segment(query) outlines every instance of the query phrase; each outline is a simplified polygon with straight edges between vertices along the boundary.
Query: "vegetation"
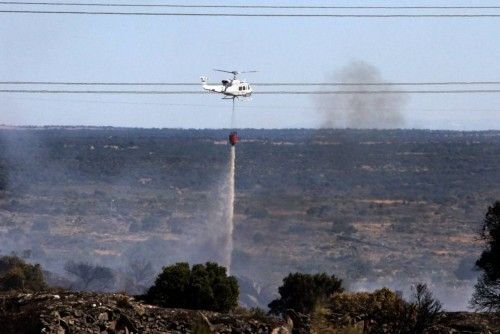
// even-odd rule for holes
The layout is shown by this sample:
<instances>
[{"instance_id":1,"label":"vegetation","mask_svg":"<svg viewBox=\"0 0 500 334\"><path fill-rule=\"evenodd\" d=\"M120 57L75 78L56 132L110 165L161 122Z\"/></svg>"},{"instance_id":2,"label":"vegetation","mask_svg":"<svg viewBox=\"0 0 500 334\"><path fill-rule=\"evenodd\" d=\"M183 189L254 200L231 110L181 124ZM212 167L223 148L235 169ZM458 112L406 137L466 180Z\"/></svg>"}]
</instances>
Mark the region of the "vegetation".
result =
<instances>
[{"instance_id":1,"label":"vegetation","mask_svg":"<svg viewBox=\"0 0 500 334\"><path fill-rule=\"evenodd\" d=\"M325 273L315 274L291 273L283 279L283 285L279 287L280 298L274 300L268 305L270 309L270 313L278 315L285 314L288 309L292 309L298 312L307 314L311 313L319 302L328 298L333 294L343 292L342 281L333 275L330 276Z\"/></svg>"},{"instance_id":2,"label":"vegetation","mask_svg":"<svg viewBox=\"0 0 500 334\"><path fill-rule=\"evenodd\" d=\"M147 283L151 277L154 277L154 271L151 262L143 259L131 259L128 263L128 267L127 274L130 279L132 279L135 284L140 285Z\"/></svg>"},{"instance_id":3,"label":"vegetation","mask_svg":"<svg viewBox=\"0 0 500 334\"><path fill-rule=\"evenodd\" d=\"M40 265L38 264L32 265L27 263L21 258L14 256L4 256L0 258L0 291L19 290L38 291L46 289L47 285Z\"/></svg>"},{"instance_id":4,"label":"vegetation","mask_svg":"<svg viewBox=\"0 0 500 334\"><path fill-rule=\"evenodd\" d=\"M7 189L8 183L8 178L7 169L4 165L0 163L0 191L4 191Z\"/></svg>"},{"instance_id":5,"label":"vegetation","mask_svg":"<svg viewBox=\"0 0 500 334\"><path fill-rule=\"evenodd\" d=\"M237 280L231 276L227 276L225 268L214 263L208 262L205 264L200 264L194 265L191 269L188 263L178 263L172 266L164 267L162 272L157 277L155 283L148 291L145 297L150 302L165 307L169 307L212 310L222 312L231 310L237 306L239 291Z\"/></svg>"},{"instance_id":6,"label":"vegetation","mask_svg":"<svg viewBox=\"0 0 500 334\"><path fill-rule=\"evenodd\" d=\"M500 201L496 201L493 206L489 207L484 220L480 235L485 244L485 248L476 263L477 267L482 270L482 274L478 279L471 303L475 307L479 310L500 311Z\"/></svg>"},{"instance_id":7,"label":"vegetation","mask_svg":"<svg viewBox=\"0 0 500 334\"><path fill-rule=\"evenodd\" d=\"M366 324L370 324L367 333L374 334L382 333L407 334L421 334L433 326L438 322L441 312L441 305L439 301L433 298L432 294L425 284L417 284L411 301L407 302L401 298L398 294L386 288L374 291L373 293L364 292L354 293L345 293L333 295L328 304L330 311L330 319L333 319L333 325L339 328L349 327L360 321Z\"/></svg>"},{"instance_id":8,"label":"vegetation","mask_svg":"<svg viewBox=\"0 0 500 334\"><path fill-rule=\"evenodd\" d=\"M329 307L336 326L341 327L352 325L359 321L367 321L371 322L371 331L374 333L382 332L385 327L391 333L399 333L405 328L407 319L407 309L406 304L401 297L387 288L383 288L372 293L365 292L353 293L345 293L334 295L329 302Z\"/></svg>"},{"instance_id":9,"label":"vegetation","mask_svg":"<svg viewBox=\"0 0 500 334\"><path fill-rule=\"evenodd\" d=\"M434 298L432 292L428 288L426 284L419 283L415 287L412 304L411 302L410 307L412 309L413 317L409 323L411 326L411 333L416 334L422 334L429 328L436 324L442 312L442 304L438 300Z\"/></svg>"},{"instance_id":10,"label":"vegetation","mask_svg":"<svg viewBox=\"0 0 500 334\"><path fill-rule=\"evenodd\" d=\"M349 282L360 279L381 284L393 280L405 285L431 277L452 301L468 298L462 293L478 275L470 270L475 261L461 261L465 254L476 254L479 242L470 236L476 217L485 215L483 203L491 203L500 196L500 176L500 131L472 132L403 130L262 130L242 129L240 135L246 139L238 148L236 183L238 198L236 202L235 248L232 266L233 271L275 291L287 274L294 271L313 273L324 267ZM201 130L82 128L60 129L48 127L44 129L1 129L2 144L0 148L0 165L5 167L8 192L0 191L0 247L3 254L33 250L30 260L56 268L71 260L91 258L96 263L115 269L118 276L129 271L128 262L135 258L150 260L155 274L164 265L182 260L191 263L203 263L214 256L216 244L206 246L204 229L213 221L216 190L227 167L228 147L224 144L227 130ZM152 285L154 278L150 276L138 284L135 294ZM267 298L259 300L258 306L265 306L272 298ZM119 276L117 286L124 287ZM196 233L200 240L191 240Z\"/></svg>"},{"instance_id":11,"label":"vegetation","mask_svg":"<svg viewBox=\"0 0 500 334\"><path fill-rule=\"evenodd\" d=\"M73 286L74 289L79 290L102 291L108 291L112 290L115 284L115 275L111 269L103 266L88 264L90 263L81 263L70 261L66 263L64 268L68 273L76 277L77 280Z\"/></svg>"}]
</instances>

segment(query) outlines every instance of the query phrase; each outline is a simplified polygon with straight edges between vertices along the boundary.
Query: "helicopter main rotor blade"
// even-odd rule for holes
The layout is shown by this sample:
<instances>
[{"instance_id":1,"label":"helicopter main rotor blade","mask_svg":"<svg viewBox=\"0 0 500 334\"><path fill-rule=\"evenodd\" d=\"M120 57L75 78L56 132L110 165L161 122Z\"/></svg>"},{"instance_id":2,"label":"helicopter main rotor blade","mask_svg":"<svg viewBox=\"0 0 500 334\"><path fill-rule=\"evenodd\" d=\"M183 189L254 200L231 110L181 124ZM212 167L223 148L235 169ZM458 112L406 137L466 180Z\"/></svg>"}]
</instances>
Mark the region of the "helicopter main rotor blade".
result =
<instances>
[{"instance_id":1,"label":"helicopter main rotor blade","mask_svg":"<svg viewBox=\"0 0 500 334\"><path fill-rule=\"evenodd\" d=\"M256 70L252 70L250 71L242 71L238 73L257 73L260 71Z\"/></svg>"},{"instance_id":2,"label":"helicopter main rotor blade","mask_svg":"<svg viewBox=\"0 0 500 334\"><path fill-rule=\"evenodd\" d=\"M216 69L212 69L215 71L223 72L227 73L236 74L240 72L235 71L231 71Z\"/></svg>"}]
</instances>

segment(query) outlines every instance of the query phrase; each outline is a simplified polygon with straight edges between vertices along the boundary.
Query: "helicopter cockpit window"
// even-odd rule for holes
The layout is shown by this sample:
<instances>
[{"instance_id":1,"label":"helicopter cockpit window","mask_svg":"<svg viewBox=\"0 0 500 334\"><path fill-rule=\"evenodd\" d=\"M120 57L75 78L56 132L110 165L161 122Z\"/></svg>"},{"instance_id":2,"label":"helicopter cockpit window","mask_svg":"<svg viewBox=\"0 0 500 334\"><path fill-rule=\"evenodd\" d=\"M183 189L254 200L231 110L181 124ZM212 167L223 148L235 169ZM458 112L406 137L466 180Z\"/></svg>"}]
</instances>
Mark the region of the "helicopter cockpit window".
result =
<instances>
[{"instance_id":1,"label":"helicopter cockpit window","mask_svg":"<svg viewBox=\"0 0 500 334\"><path fill-rule=\"evenodd\" d=\"M246 87L244 85L242 89L245 90L246 90Z\"/></svg>"},{"instance_id":2,"label":"helicopter cockpit window","mask_svg":"<svg viewBox=\"0 0 500 334\"><path fill-rule=\"evenodd\" d=\"M241 85L239 88L239 91L243 90L242 89Z\"/></svg>"}]
</instances>

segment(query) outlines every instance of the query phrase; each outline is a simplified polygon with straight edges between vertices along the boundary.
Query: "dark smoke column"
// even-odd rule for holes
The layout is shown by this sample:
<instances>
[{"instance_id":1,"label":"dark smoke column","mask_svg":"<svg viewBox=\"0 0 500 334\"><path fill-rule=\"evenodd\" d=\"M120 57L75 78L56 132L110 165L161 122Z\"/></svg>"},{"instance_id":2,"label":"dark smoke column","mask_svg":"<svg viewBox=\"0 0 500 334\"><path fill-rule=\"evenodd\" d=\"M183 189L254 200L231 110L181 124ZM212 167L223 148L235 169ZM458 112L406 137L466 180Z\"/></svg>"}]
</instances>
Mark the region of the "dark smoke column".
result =
<instances>
[{"instance_id":1,"label":"dark smoke column","mask_svg":"<svg viewBox=\"0 0 500 334\"><path fill-rule=\"evenodd\" d=\"M343 68L332 76L328 78L328 82L338 82L344 85L339 90L346 91L350 90L355 91L362 91L379 90L388 91L388 93L379 93L373 94L359 93L331 95L322 95L316 98L316 103L318 107L318 112L321 117L321 126L329 128L375 128L379 129L394 128L402 128L405 124L405 116L403 112L404 108L408 101L408 94L402 93L391 93L393 86L389 85L378 85L385 83L378 69L374 66L362 61L357 61L351 63ZM348 84L356 84L352 86Z\"/></svg>"}]
</instances>

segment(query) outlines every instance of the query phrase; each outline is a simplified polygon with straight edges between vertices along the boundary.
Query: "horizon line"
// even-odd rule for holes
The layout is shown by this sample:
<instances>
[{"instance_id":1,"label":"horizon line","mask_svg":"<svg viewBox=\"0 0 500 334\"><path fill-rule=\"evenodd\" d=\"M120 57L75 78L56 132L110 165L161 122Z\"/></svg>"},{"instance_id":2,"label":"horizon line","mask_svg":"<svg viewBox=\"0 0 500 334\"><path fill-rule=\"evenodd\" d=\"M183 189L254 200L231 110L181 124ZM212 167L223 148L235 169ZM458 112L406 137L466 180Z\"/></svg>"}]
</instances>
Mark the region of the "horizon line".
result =
<instances>
[{"instance_id":1,"label":"horizon line","mask_svg":"<svg viewBox=\"0 0 500 334\"><path fill-rule=\"evenodd\" d=\"M108 130L112 129L119 130L123 129L146 130L171 130L194 131L210 131L235 130L239 131L250 130L268 131L277 130L298 130L321 131L335 130L336 131L420 131L437 131L460 132L500 132L500 129L476 129L478 130L451 129L441 128L443 129L420 128L353 128L345 127L341 128L327 127L293 127L271 128L244 127L235 129L227 127L214 128L210 127L203 128L187 127L145 127L102 125L24 125L0 124L0 130L19 129L33 130L56 129L81 129Z\"/></svg>"}]
</instances>

